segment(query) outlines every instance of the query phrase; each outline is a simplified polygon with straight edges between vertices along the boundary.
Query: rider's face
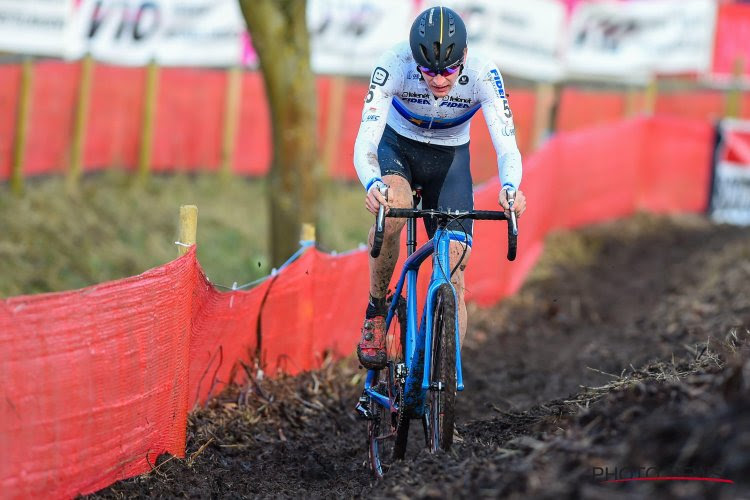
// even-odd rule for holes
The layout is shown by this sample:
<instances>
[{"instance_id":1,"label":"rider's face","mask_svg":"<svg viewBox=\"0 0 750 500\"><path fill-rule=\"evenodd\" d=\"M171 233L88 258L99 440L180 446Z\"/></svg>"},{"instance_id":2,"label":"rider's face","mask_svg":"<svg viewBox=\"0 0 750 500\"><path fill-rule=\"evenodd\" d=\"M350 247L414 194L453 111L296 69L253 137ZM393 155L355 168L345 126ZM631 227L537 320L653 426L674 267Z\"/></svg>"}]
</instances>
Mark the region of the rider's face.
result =
<instances>
[{"instance_id":1,"label":"rider's face","mask_svg":"<svg viewBox=\"0 0 750 500\"><path fill-rule=\"evenodd\" d=\"M444 76L440 74L434 76L430 76L423 71L420 71L428 87L435 97L443 97L448 95L458 78L460 77L461 71L457 71L452 74ZM465 48L462 63L465 59L467 51Z\"/></svg>"}]
</instances>

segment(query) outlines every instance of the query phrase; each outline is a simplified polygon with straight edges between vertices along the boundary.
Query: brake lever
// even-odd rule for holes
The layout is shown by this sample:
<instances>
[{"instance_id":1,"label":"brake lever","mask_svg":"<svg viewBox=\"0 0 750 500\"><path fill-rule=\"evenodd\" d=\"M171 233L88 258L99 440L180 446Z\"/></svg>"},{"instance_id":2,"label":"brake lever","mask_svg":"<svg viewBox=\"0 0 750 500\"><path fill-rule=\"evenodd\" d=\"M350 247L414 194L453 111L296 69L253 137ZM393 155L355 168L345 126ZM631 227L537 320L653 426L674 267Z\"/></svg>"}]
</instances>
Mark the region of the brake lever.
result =
<instances>
[{"instance_id":1,"label":"brake lever","mask_svg":"<svg viewBox=\"0 0 750 500\"><path fill-rule=\"evenodd\" d=\"M378 210L378 213L376 221L376 231L380 233L384 231L385 218L386 206L381 204ZM388 187L384 184L378 188L381 194L387 202L387 197Z\"/></svg>"},{"instance_id":2,"label":"brake lever","mask_svg":"<svg viewBox=\"0 0 750 500\"><path fill-rule=\"evenodd\" d=\"M370 255L374 258L379 257L384 237L385 223L385 219L386 205L381 204L378 210L378 213L376 217L375 230L372 249L371 247ZM385 184L381 184L378 188L382 196L387 200L387 194L388 188Z\"/></svg>"},{"instance_id":3,"label":"brake lever","mask_svg":"<svg viewBox=\"0 0 750 500\"><path fill-rule=\"evenodd\" d=\"M509 208L511 216L511 220L510 221L512 229L512 234L517 237L518 233L517 217L515 211L513 210L515 201L516 193L515 189L509 188L506 191L506 197L509 204Z\"/></svg>"}]
</instances>

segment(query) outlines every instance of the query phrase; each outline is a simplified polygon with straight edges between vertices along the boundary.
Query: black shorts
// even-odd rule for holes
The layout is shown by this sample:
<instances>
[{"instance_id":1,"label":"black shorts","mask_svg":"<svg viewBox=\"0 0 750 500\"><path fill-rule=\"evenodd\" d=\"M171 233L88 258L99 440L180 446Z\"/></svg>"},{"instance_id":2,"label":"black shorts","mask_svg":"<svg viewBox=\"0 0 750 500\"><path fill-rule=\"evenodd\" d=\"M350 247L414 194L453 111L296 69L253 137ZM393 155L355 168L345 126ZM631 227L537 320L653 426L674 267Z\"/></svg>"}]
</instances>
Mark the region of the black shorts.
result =
<instances>
[{"instance_id":1,"label":"black shorts","mask_svg":"<svg viewBox=\"0 0 750 500\"><path fill-rule=\"evenodd\" d=\"M398 175L404 178L413 186L419 184L422 188L422 209L458 210L462 211L473 210L473 186L470 167L469 143L458 146L446 146L426 143L410 139L399 135L387 125L378 147L378 157L382 175ZM472 235L473 221L468 220L450 222L447 228ZM437 227L433 220L424 219L428 237L432 237Z\"/></svg>"}]
</instances>

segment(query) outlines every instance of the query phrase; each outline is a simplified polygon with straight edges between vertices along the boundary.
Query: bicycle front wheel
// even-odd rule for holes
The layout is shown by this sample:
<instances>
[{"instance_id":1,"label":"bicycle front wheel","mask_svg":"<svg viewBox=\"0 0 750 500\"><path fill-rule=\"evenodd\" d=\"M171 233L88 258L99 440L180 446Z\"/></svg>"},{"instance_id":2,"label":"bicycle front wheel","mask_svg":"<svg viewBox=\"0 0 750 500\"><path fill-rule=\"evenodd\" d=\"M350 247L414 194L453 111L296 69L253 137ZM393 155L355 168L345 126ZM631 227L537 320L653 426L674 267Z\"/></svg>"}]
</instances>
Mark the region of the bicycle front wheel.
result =
<instances>
[{"instance_id":1,"label":"bicycle front wheel","mask_svg":"<svg viewBox=\"0 0 750 500\"><path fill-rule=\"evenodd\" d=\"M455 420L455 403L457 387L456 378L456 306L454 293L449 284L443 284L437 291L435 308L433 314L432 334L430 374L430 386L427 396L426 428L428 445L431 451L435 452L440 449L448 451L452 445Z\"/></svg>"}]
</instances>

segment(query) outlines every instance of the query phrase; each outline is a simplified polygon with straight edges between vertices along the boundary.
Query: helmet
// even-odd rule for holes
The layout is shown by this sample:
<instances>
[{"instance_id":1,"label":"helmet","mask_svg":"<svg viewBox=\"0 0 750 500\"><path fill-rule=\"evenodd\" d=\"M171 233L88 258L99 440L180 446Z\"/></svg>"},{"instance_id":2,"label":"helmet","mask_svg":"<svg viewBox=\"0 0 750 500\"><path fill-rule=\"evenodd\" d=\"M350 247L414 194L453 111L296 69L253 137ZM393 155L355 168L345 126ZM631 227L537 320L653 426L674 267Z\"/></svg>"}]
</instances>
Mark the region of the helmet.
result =
<instances>
[{"instance_id":1,"label":"helmet","mask_svg":"<svg viewBox=\"0 0 750 500\"><path fill-rule=\"evenodd\" d=\"M409 40L413 56L417 64L437 72L442 71L460 61L467 44L467 35L465 24L456 12L449 8L439 6L429 8L417 16L411 28Z\"/></svg>"}]
</instances>

